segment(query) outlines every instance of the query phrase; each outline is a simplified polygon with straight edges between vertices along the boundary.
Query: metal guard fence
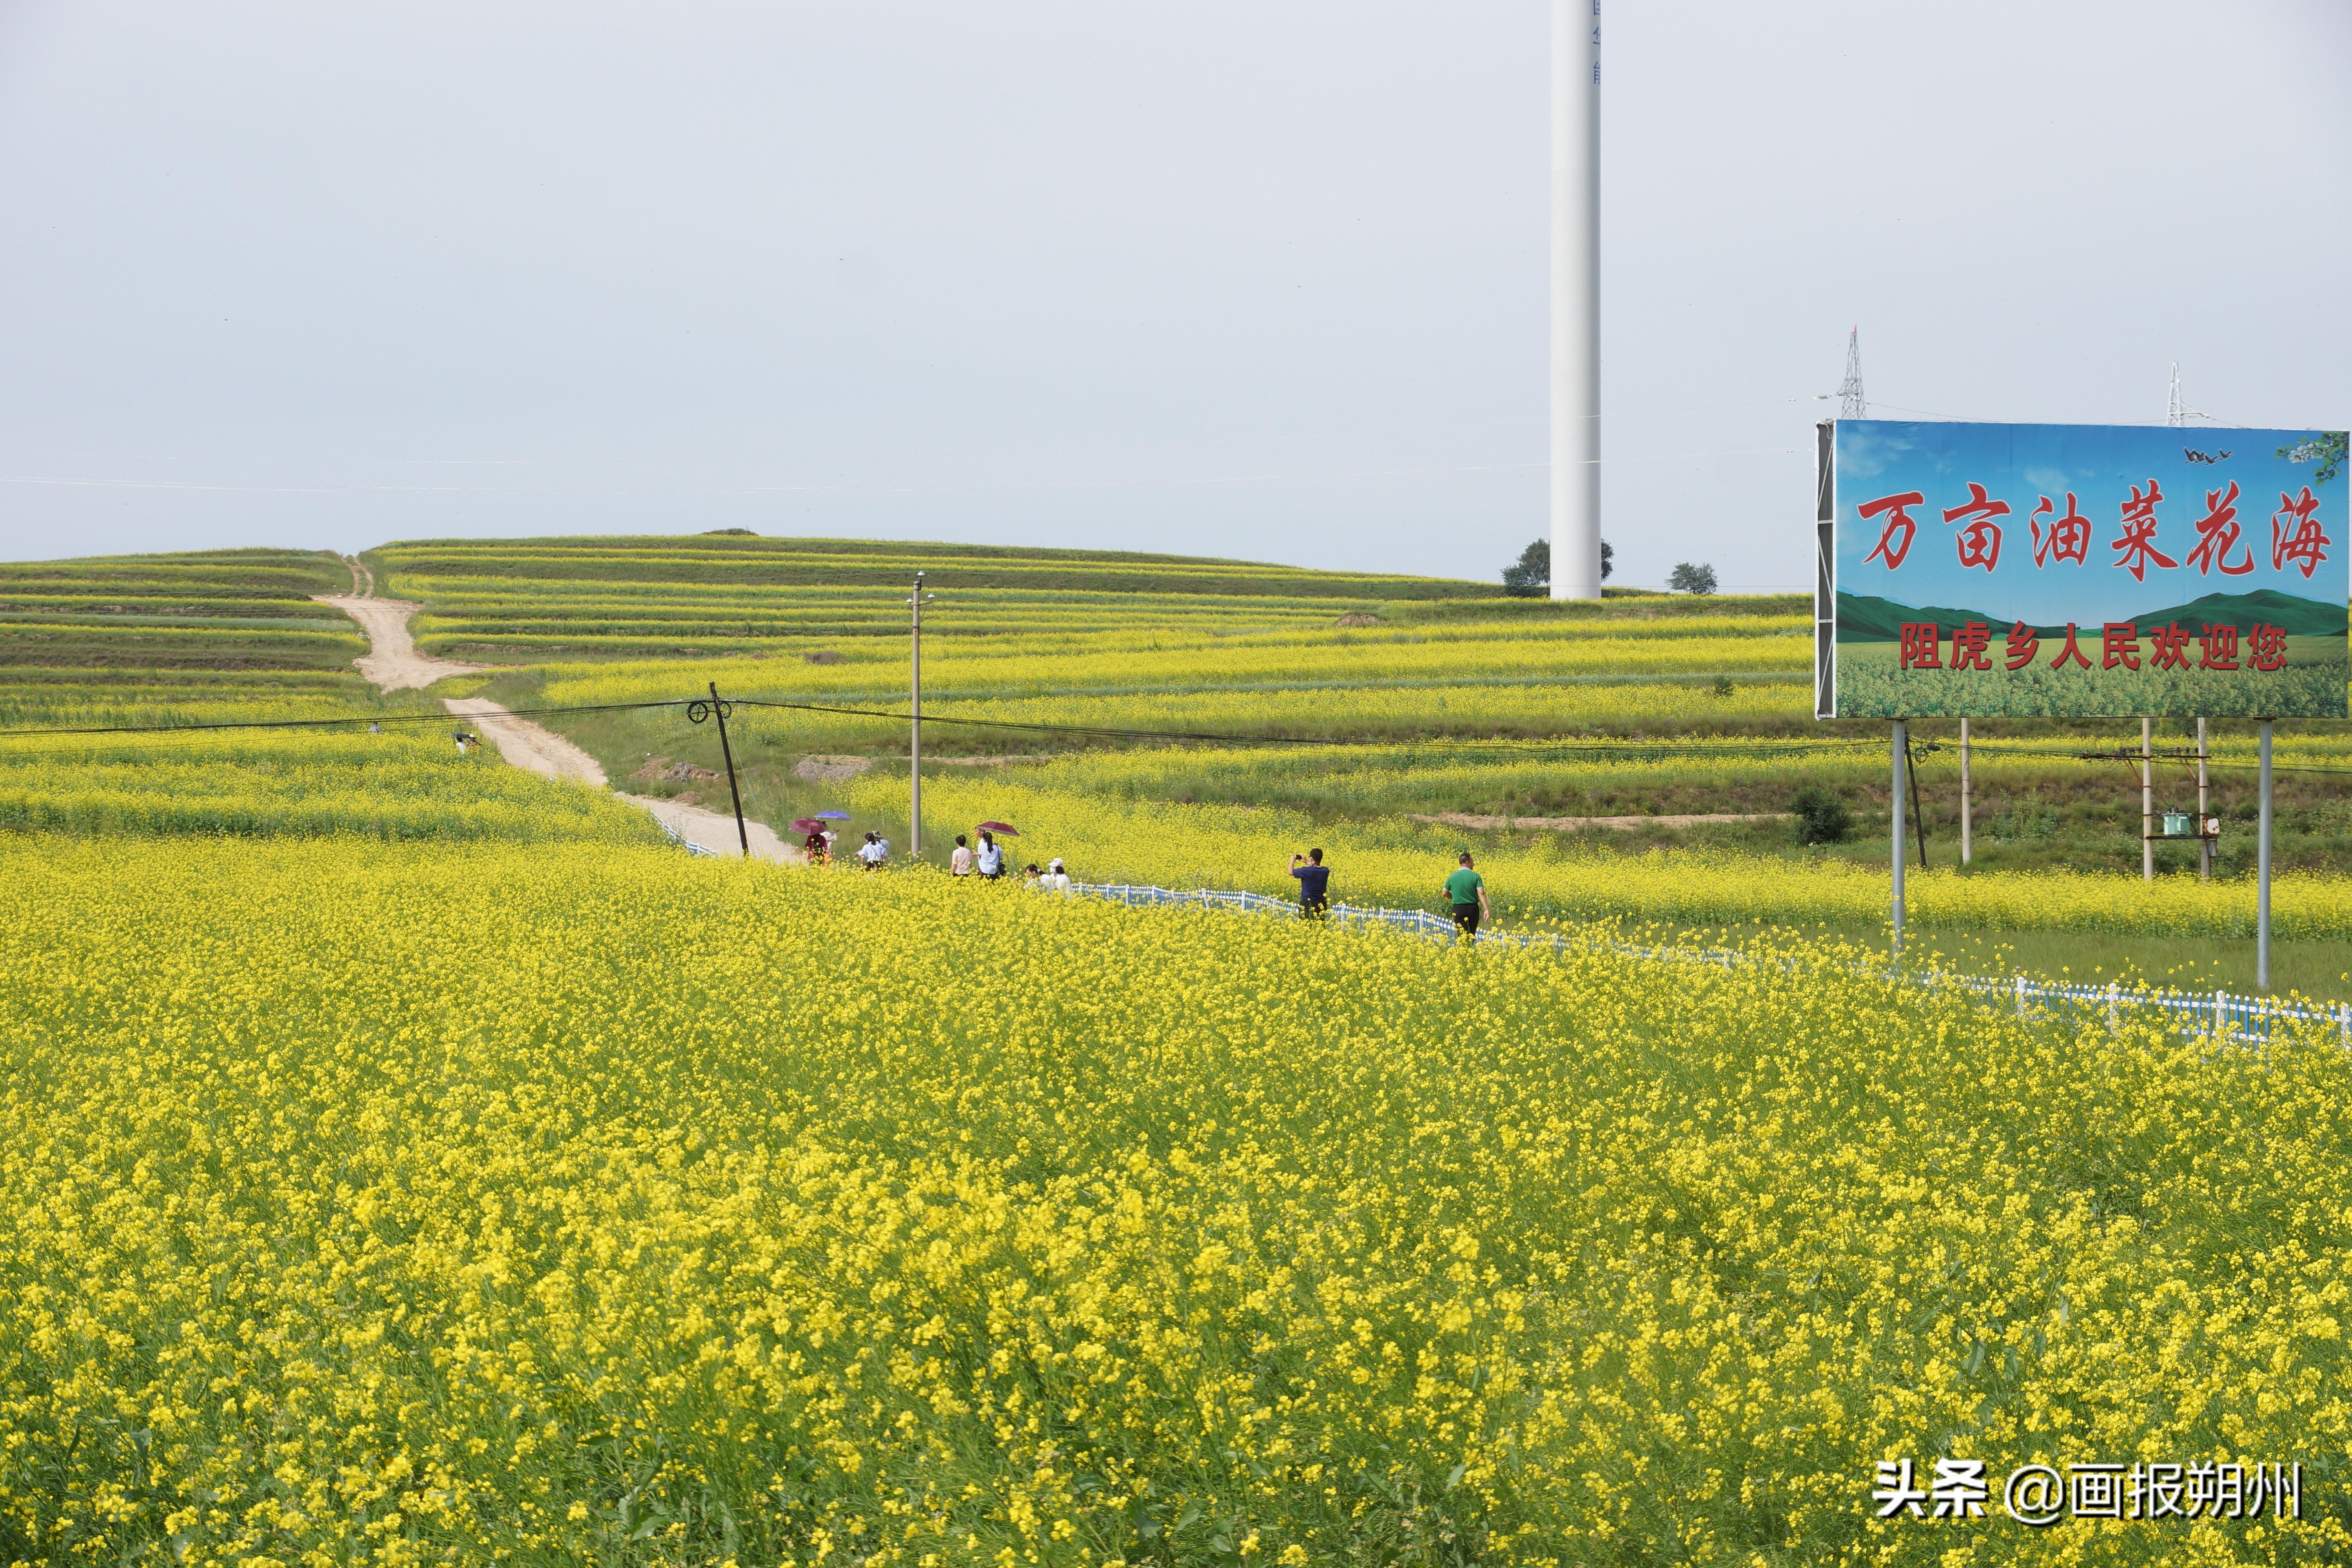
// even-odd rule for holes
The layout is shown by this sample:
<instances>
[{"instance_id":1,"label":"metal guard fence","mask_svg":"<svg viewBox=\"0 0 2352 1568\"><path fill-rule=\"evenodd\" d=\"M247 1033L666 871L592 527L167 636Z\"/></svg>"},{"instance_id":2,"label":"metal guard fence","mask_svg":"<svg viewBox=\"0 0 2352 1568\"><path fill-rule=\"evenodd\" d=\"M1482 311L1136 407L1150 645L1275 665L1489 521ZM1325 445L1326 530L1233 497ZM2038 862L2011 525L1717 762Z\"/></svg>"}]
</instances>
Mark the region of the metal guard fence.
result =
<instances>
[{"instance_id":1,"label":"metal guard fence","mask_svg":"<svg viewBox=\"0 0 2352 1568\"><path fill-rule=\"evenodd\" d=\"M657 816L653 819L675 847L682 848L694 858L718 858L718 851L687 839L669 823Z\"/></svg>"},{"instance_id":2,"label":"metal guard fence","mask_svg":"<svg viewBox=\"0 0 2352 1568\"><path fill-rule=\"evenodd\" d=\"M2281 1025L2334 1025L2344 1046L2352 1049L2352 1004L2327 1009L2215 992L2210 994L2040 982L2020 975L2006 979L1940 973L1903 978L1913 984L1955 988L1975 995L1988 1005L2012 1006L2019 1017L2035 1016L2118 1027L2124 1007L2161 1011L2175 1032L2186 1037L2257 1044L2268 1042ZM1301 909L1291 900L1244 890L1178 890L1151 886L1072 883L1072 893L1129 905L1218 909L1297 919ZM1472 941L1525 949L1548 947L1559 953L1581 945L1659 962L1706 963L1727 967L1752 960L1752 955L1727 948L1685 948L1580 942L1559 933L1546 935L1482 931ZM1382 927L1428 938L1455 940L1459 935L1452 920L1424 911L1334 904L1328 906L1328 923L1359 928Z\"/></svg>"}]
</instances>

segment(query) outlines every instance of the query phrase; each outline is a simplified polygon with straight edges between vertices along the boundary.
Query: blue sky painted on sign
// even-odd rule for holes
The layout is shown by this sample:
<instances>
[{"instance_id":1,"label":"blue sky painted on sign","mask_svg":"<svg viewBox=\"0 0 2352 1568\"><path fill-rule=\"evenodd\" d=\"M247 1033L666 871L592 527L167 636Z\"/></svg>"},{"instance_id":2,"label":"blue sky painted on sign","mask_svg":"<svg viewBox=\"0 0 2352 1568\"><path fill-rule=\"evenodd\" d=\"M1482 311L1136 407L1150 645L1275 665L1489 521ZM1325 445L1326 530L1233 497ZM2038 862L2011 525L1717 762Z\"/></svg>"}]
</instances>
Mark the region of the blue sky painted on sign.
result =
<instances>
[{"instance_id":1,"label":"blue sky painted on sign","mask_svg":"<svg viewBox=\"0 0 2352 1568\"><path fill-rule=\"evenodd\" d=\"M1837 426L1837 572L1840 589L1918 605L1948 605L2037 624L2117 622L2210 595L2273 590L2342 604L2352 583L2344 475L2313 485L2314 462L2288 462L2275 454L2319 432L2150 426L1843 421ZM2299 499L2308 486L2327 540L2324 561L2308 579L2292 558L2280 570L2273 565L2273 521L2284 496ZM1864 521L1857 509L1877 499L1913 491L1925 499L1906 509L1917 529L1898 569L1868 558L1879 544L1888 516ZM2126 569L2124 511L2136 489L2144 499L2152 480L2163 498L2154 505L2154 548L2178 564L2168 568L2143 557L2144 582ZM2001 534L1992 567L1962 564L1962 538L1974 519L1943 514L1970 505L1972 482L2010 510L1984 519ZM2032 522L2045 497L2052 510L2040 518L2047 540L2071 493L2090 530L2084 561L2078 564L2049 549L2038 565ZM2201 570L2192 560L2211 494L2226 505L2234 481L2238 540ZM1978 531L1979 556L1991 554L1990 531Z\"/></svg>"}]
</instances>

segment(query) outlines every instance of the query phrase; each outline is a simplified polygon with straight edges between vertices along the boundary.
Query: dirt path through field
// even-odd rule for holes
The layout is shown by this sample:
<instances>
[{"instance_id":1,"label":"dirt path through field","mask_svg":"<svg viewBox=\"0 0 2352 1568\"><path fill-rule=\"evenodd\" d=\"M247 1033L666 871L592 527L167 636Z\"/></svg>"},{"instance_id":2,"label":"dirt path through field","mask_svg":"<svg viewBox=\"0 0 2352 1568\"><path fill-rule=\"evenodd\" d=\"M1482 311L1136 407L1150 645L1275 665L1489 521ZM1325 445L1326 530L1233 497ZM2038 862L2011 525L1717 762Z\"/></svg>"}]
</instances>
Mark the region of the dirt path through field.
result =
<instances>
[{"instance_id":1,"label":"dirt path through field","mask_svg":"<svg viewBox=\"0 0 2352 1568\"><path fill-rule=\"evenodd\" d=\"M355 662L362 674L383 690L420 689L446 676L474 672L488 667L429 658L416 652L405 623L418 606L399 601L356 595L318 596L353 618L370 637L373 652ZM599 788L609 787L605 773L594 758L565 738L517 716L486 698L444 699L444 707L496 746L504 761L552 779L575 781ZM725 856L740 855L741 840L734 816L659 798L619 793L617 797L645 809L690 844ZM762 824L745 821L752 857L782 863L801 861L803 855Z\"/></svg>"},{"instance_id":2,"label":"dirt path through field","mask_svg":"<svg viewBox=\"0 0 2352 1568\"><path fill-rule=\"evenodd\" d=\"M479 671L486 666L436 658L416 651L406 623L419 606L401 601L357 595L315 595L316 601L332 605L356 621L370 638L372 653L354 661L361 673L382 690L421 689L446 677Z\"/></svg>"},{"instance_id":3,"label":"dirt path through field","mask_svg":"<svg viewBox=\"0 0 2352 1568\"><path fill-rule=\"evenodd\" d=\"M602 788L610 786L607 775L593 757L566 739L515 715L486 699L445 699L445 706L455 715L470 721L477 731L497 747L504 760L553 779L576 781ZM742 850L734 816L665 799L617 792L617 797L646 810L688 842L719 854L736 856ZM764 825L748 820L744 823L753 857L781 863L799 862L803 856Z\"/></svg>"}]
</instances>

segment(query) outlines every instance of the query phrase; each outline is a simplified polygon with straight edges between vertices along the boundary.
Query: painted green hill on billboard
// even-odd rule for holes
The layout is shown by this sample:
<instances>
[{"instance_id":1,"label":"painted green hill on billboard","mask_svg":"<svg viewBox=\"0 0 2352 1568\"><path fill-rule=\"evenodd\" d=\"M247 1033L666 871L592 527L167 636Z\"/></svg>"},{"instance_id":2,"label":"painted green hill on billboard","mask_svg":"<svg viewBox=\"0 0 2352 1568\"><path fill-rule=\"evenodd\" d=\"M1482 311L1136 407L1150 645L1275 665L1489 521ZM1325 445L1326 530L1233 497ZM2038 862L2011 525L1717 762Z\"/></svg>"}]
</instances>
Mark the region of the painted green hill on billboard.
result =
<instances>
[{"instance_id":1,"label":"painted green hill on billboard","mask_svg":"<svg viewBox=\"0 0 2352 1568\"><path fill-rule=\"evenodd\" d=\"M2291 636L2347 636L2347 607L2266 588L2248 594L2210 594L2181 605L2148 610L2127 618L2143 627L2178 623L2193 629L2210 624L2246 627L2260 624L2282 627ZM1933 623L1948 629L1974 620L2003 632L2015 623L2010 616L1941 605L1911 606L1877 595L1854 595L1841 591L1838 595L1837 639L1842 643L1899 643L1903 624ZM2033 629L2042 636L2063 635L2063 626L2035 625Z\"/></svg>"}]
</instances>

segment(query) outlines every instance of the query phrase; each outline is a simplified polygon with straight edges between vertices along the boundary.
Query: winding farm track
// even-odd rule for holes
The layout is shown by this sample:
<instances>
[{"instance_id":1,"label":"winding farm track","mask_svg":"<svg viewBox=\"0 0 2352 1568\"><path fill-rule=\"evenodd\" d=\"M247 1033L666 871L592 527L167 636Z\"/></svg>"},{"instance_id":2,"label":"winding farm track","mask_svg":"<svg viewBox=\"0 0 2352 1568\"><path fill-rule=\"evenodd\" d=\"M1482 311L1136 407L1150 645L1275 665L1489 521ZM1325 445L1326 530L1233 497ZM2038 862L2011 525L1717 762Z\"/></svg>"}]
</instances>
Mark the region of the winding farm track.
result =
<instances>
[{"instance_id":1,"label":"winding farm track","mask_svg":"<svg viewBox=\"0 0 2352 1568\"><path fill-rule=\"evenodd\" d=\"M490 667L430 658L415 650L406 623L418 605L373 596L373 576L367 574L368 595L314 596L355 620L370 638L371 653L353 661L363 676L383 691L423 689L446 677L479 671ZM444 707L492 742L507 763L550 777L606 789L608 777L593 757L562 736L519 717L488 699L444 699ZM618 793L617 797L645 809L690 844L723 856L741 853L735 817L665 799ZM762 824L746 821L751 857L782 863L801 861L803 855ZM355 586L364 568L353 561Z\"/></svg>"},{"instance_id":2,"label":"winding farm track","mask_svg":"<svg viewBox=\"0 0 2352 1568\"><path fill-rule=\"evenodd\" d=\"M477 672L487 666L435 658L415 650L406 622L419 606L403 601L352 595L315 595L317 601L337 607L359 624L370 639L372 652L353 661L363 676L383 691L423 689L448 676Z\"/></svg>"}]
</instances>

